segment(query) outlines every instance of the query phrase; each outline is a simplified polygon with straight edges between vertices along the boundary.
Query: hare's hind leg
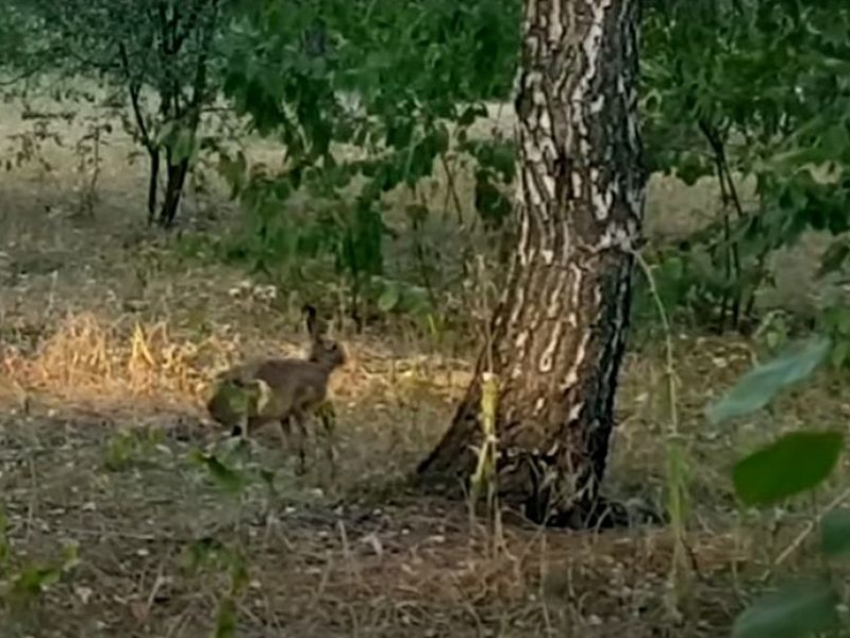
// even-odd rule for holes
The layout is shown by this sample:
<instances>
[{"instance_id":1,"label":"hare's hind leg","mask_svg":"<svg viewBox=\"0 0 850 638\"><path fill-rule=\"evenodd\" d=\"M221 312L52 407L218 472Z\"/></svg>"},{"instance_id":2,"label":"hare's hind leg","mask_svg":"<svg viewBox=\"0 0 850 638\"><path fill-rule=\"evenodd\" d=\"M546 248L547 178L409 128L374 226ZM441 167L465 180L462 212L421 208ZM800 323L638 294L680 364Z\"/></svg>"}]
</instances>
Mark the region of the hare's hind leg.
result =
<instances>
[{"instance_id":1,"label":"hare's hind leg","mask_svg":"<svg viewBox=\"0 0 850 638\"><path fill-rule=\"evenodd\" d=\"M295 475L302 476L306 473L306 447L307 431L304 416L301 411L293 411L289 418L295 421L298 432L298 456L299 460Z\"/></svg>"},{"instance_id":2,"label":"hare's hind leg","mask_svg":"<svg viewBox=\"0 0 850 638\"><path fill-rule=\"evenodd\" d=\"M330 468L330 475L331 481L335 483L337 478L337 458L338 456L336 448L336 415L333 405L330 401L326 401L317 409L317 415L321 421L326 441L326 452L327 458Z\"/></svg>"},{"instance_id":3,"label":"hare's hind leg","mask_svg":"<svg viewBox=\"0 0 850 638\"><path fill-rule=\"evenodd\" d=\"M251 450L255 447L256 442L252 435L267 422L263 419L258 417L244 417L234 424L230 432L230 438L238 440L238 445L244 449Z\"/></svg>"},{"instance_id":4,"label":"hare's hind leg","mask_svg":"<svg viewBox=\"0 0 850 638\"><path fill-rule=\"evenodd\" d=\"M289 415L280 419L278 425L278 431L281 441L281 447L284 457L288 457L291 451L292 445L293 433L292 420L299 420L293 415ZM304 474L306 465L302 431L303 427L299 423L298 442L297 446L299 459L299 464L295 474L300 475Z\"/></svg>"}]
</instances>

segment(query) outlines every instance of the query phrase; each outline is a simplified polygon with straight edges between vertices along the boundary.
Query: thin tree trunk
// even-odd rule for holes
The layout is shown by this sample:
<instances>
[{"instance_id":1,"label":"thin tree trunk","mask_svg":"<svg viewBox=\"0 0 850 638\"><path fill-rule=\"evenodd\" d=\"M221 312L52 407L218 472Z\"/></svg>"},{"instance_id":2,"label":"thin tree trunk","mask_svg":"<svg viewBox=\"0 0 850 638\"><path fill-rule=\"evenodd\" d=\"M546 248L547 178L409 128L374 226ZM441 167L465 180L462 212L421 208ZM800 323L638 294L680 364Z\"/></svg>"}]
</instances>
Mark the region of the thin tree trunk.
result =
<instances>
[{"instance_id":1,"label":"thin tree trunk","mask_svg":"<svg viewBox=\"0 0 850 638\"><path fill-rule=\"evenodd\" d=\"M492 364L501 381L498 421L499 448L499 485L503 502L524 506L526 515L538 522L579 526L590 524L595 515L614 419L614 396L628 328L634 251L640 237L645 181L637 116L637 40L638 0L526 0L521 67L516 102L520 168L516 210L517 238L505 289L492 323ZM445 437L418 470L427 482L467 480L475 462L472 446L480 444L479 409L482 376L490 358L485 351L478 360L477 372Z\"/></svg>"},{"instance_id":2,"label":"thin tree trunk","mask_svg":"<svg viewBox=\"0 0 850 638\"><path fill-rule=\"evenodd\" d=\"M149 177L147 205L148 213L148 225L152 226L156 219L156 211L158 195L158 184L160 165L160 153L158 149L151 147L149 151L150 168Z\"/></svg>"},{"instance_id":3,"label":"thin tree trunk","mask_svg":"<svg viewBox=\"0 0 850 638\"><path fill-rule=\"evenodd\" d=\"M179 20L179 14L175 13L169 23L164 5L160 5L163 34L170 34L170 38L163 37L163 60L178 59L185 38L185 34L196 28L201 29L201 51L195 66L195 75L192 85L191 99L188 105L188 113L184 113L180 105L181 88L177 77L172 78L173 86L171 93L172 106L170 110L175 120L185 125L193 137L197 134L201 120L201 112L207 96L208 86L208 62L219 19L219 1L214 1L208 9L207 21L202 27L196 27L200 15L198 10L186 17L182 36L176 32ZM176 163L173 149L169 148L166 153L167 167L167 180L162 209L159 216L159 223L164 228L170 228L176 219L187 175L191 167L190 157L181 157Z\"/></svg>"},{"instance_id":4,"label":"thin tree trunk","mask_svg":"<svg viewBox=\"0 0 850 638\"><path fill-rule=\"evenodd\" d=\"M189 168L189 159L186 158L174 164L169 160L167 170L167 179L162 208L160 212L159 223L164 228L168 228L172 226L175 221Z\"/></svg>"}]
</instances>

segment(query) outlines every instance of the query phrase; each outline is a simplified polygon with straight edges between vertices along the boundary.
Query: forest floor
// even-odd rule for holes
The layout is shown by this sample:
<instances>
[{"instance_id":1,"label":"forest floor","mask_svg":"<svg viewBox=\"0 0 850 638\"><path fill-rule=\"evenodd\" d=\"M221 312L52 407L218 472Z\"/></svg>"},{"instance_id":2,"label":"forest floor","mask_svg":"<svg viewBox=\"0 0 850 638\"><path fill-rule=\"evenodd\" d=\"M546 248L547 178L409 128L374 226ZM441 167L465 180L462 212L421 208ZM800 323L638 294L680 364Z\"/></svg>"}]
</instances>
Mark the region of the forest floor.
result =
<instances>
[{"instance_id":1,"label":"forest floor","mask_svg":"<svg viewBox=\"0 0 850 638\"><path fill-rule=\"evenodd\" d=\"M767 516L739 510L731 492L730 469L735 458L790 427L847 424L850 406L841 378L826 372L780 399L776 409L729 427L711 427L703 417L704 407L754 361L758 348L744 339L684 332L673 334L679 387L680 431L687 443L689 516L687 553L674 574L673 529L647 526L592 533L544 530L508 521L500 536L487 531L480 518L472 522L464 505L423 497L398 486L442 435L469 378L471 350L447 345L473 341L465 334L438 344L400 325L344 340L351 359L333 380L340 453L338 481L331 485L320 461L306 477L297 477L272 436L260 436L250 454L237 454L200 410L211 377L230 361L248 354L299 352L304 343L292 297L270 300L240 287L245 271L188 257L181 246L198 231L188 227L179 241L143 229L144 168L126 163L127 141L117 134L110 138L93 215L80 215L73 147L42 149L51 169L32 163L0 174L0 501L6 520L0 531L0 582L5 583L0 636L207 636L232 614L238 636L518 637L523 636L726 636L733 619L769 575L781 579L816 566L805 532L812 517L848 477L846 466L815 502L797 503ZM616 498L660 503L667 483L662 344L643 339L633 345L625 363L606 491ZM658 232L685 227L706 194L682 193L668 184L655 189L650 208ZM196 458L199 450L213 450L236 468L236 477L217 478ZM186 206L196 220L233 210L210 194ZM30 126L7 105L0 113L4 137ZM799 300L800 266L788 267L787 299ZM66 140L83 135L82 124L62 124ZM794 256L813 271L815 259ZM790 546L782 565L772 564Z\"/></svg>"}]
</instances>

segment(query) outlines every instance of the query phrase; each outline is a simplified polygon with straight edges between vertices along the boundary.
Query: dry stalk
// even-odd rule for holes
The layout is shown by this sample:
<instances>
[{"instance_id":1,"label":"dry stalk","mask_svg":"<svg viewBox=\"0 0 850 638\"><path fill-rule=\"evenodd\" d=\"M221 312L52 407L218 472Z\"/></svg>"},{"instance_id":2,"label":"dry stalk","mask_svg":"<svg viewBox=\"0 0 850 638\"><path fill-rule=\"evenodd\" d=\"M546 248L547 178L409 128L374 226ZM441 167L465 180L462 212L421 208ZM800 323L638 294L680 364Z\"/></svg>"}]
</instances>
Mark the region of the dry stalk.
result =
<instances>
[{"instance_id":1,"label":"dry stalk","mask_svg":"<svg viewBox=\"0 0 850 638\"><path fill-rule=\"evenodd\" d=\"M482 373L479 421L482 429L481 445L476 449L477 459L476 468L471 479L471 487L469 499L471 529L475 529L475 507L480 497L482 489L486 489L486 513L489 530L493 542L490 549L494 554L505 545L501 517L498 500L498 477L497 473L498 449L497 420L498 416L499 380L494 370L493 351L493 340L490 328L491 305L489 301L489 294L493 287L487 273L483 257L479 257L477 265L479 285L482 290L479 308L485 341L486 370Z\"/></svg>"},{"instance_id":2,"label":"dry stalk","mask_svg":"<svg viewBox=\"0 0 850 638\"><path fill-rule=\"evenodd\" d=\"M680 433L678 410L677 380L672 330L666 310L651 269L641 254L635 251L632 254L647 280L650 292L657 309L664 333L665 353L665 364L664 375L666 386L668 416L667 455L666 472L670 526L673 536L673 556L670 568L669 580L674 598L669 609L677 616L683 587L691 568L689 561L690 554L687 543L687 503L688 497L686 452Z\"/></svg>"}]
</instances>

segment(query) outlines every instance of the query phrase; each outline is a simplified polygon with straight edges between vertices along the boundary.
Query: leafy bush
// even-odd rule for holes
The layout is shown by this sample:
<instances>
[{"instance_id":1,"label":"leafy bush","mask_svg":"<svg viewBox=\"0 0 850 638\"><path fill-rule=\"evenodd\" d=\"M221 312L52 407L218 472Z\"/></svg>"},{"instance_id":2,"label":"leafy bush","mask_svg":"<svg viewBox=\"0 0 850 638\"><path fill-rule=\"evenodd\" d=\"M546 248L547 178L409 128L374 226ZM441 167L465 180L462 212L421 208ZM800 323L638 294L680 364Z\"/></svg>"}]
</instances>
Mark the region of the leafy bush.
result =
<instances>
[{"instance_id":1,"label":"leafy bush","mask_svg":"<svg viewBox=\"0 0 850 638\"><path fill-rule=\"evenodd\" d=\"M807 229L826 230L836 235L850 229L850 119L850 86L845 79L850 68L850 12L845 3L830 1L805 6L794 0L771 2L761 0L702 0L695 2L666 1L649 5L644 25L643 108L651 170L674 174L688 184L711 175L721 184L722 216L692 241L704 249L683 257L687 259L709 257L712 269L705 281L706 292L718 300L719 326L737 324L752 312L754 291L765 280L767 255L777 248L790 245ZM845 260L834 253L828 267L835 270ZM744 195L745 188L754 187L754 201ZM699 11L701 20L691 19Z\"/></svg>"},{"instance_id":2,"label":"leafy bush","mask_svg":"<svg viewBox=\"0 0 850 638\"><path fill-rule=\"evenodd\" d=\"M225 90L258 134L283 142L286 154L283 170L248 165L242 156L223 156L222 165L233 190L250 213L250 240L241 244L241 252L263 270L281 261L297 268L307 259L329 254L337 272L347 281L352 314L359 319L367 310L364 305L392 306L401 282L387 286L383 263L385 240L395 236L383 219L387 193L404 188L418 201L423 180L432 177L438 164L452 179L453 163L461 157L476 164L476 205L488 228L500 227L511 207L503 187L512 180L514 157L509 143L470 141L467 129L486 112L482 100L508 96L519 44L519 1L506 4L492 0L458 3L445 0L424 4L407 0L380 0L368 3L333 0L313 0L292 11L283 3L268 0L247 10L230 50ZM312 215L295 216L286 205L299 190L311 195ZM408 215L414 235L432 210L425 203L409 207ZM422 268L420 285L431 290L426 267ZM426 251L420 242L413 246L421 262Z\"/></svg>"}]
</instances>

